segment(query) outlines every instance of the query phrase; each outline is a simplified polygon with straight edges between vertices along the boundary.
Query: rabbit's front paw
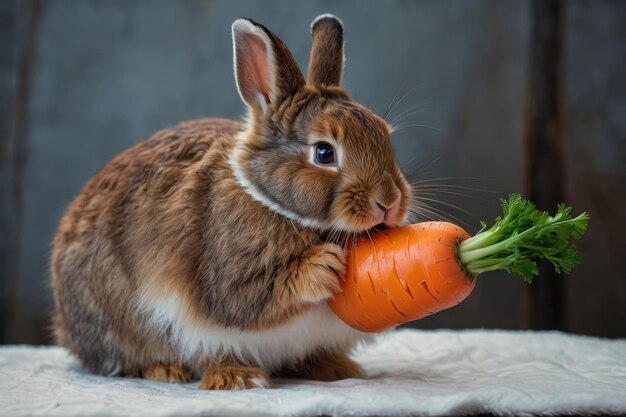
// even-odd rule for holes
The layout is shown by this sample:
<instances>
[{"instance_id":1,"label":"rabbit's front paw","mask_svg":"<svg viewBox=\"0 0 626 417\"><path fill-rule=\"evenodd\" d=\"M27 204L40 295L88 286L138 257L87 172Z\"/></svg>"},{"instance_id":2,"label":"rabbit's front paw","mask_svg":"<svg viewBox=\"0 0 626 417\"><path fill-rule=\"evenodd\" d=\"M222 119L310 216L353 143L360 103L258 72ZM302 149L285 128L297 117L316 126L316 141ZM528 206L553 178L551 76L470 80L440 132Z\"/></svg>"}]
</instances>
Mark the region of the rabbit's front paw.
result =
<instances>
[{"instance_id":1,"label":"rabbit's front paw","mask_svg":"<svg viewBox=\"0 0 626 417\"><path fill-rule=\"evenodd\" d=\"M299 296L302 301L306 303L315 303L320 302L332 297L334 293L341 291L341 281L345 273L345 251L341 246L334 244L327 243L313 246L309 250L305 252L294 282L295 286L294 290Z\"/></svg>"},{"instance_id":2,"label":"rabbit's front paw","mask_svg":"<svg viewBox=\"0 0 626 417\"><path fill-rule=\"evenodd\" d=\"M254 367L232 366L223 366L219 365L207 370L204 374L200 383L200 389L207 390L242 390L256 388L271 388L272 384L269 378L265 372L259 368Z\"/></svg>"},{"instance_id":3,"label":"rabbit's front paw","mask_svg":"<svg viewBox=\"0 0 626 417\"><path fill-rule=\"evenodd\" d=\"M191 377L191 373L181 365L177 364L156 364L143 370L142 375L145 379L162 382L177 383L185 383L190 381Z\"/></svg>"}]
</instances>

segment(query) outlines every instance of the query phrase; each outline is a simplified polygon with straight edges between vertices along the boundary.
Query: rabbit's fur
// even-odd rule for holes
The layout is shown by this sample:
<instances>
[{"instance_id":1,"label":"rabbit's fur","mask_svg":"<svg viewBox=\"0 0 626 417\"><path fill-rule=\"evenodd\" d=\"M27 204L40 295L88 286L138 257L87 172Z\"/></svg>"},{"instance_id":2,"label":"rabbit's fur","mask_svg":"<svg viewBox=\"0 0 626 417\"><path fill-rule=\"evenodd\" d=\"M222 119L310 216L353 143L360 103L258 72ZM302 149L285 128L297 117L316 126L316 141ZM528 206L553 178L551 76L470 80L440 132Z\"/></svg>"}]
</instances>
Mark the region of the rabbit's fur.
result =
<instances>
[{"instance_id":1,"label":"rabbit's fur","mask_svg":"<svg viewBox=\"0 0 626 417\"><path fill-rule=\"evenodd\" d=\"M89 370L101 374L118 374L178 382L202 376L202 389L233 389L270 386L269 375L290 375L329 380L363 375L358 366L347 357L351 347L369 336L348 327L330 311L325 302L337 290L344 270L344 248L328 240L333 235L365 231L382 222L391 227L404 221L411 192L396 163L389 140L390 129L386 122L352 100L340 84L343 66L343 27L335 16L322 15L312 23L313 43L307 83L286 45L264 26L245 18L233 23L235 73L240 94L250 110L246 123L216 119L204 119L184 123L162 131L118 155L88 182L61 220L52 255L52 285L55 304L54 327L58 342L74 353ZM336 154L336 166L318 163L315 154L321 141L331 144Z\"/></svg>"}]
</instances>

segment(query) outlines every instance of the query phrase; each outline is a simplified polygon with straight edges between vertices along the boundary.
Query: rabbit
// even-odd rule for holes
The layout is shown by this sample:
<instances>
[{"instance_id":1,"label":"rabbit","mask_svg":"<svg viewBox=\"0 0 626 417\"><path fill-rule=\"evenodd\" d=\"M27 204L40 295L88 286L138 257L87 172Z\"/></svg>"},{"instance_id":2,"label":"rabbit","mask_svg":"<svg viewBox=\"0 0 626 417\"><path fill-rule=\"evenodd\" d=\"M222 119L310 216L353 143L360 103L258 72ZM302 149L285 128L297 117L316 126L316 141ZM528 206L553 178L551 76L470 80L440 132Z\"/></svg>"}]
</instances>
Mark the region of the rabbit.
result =
<instances>
[{"instance_id":1,"label":"rabbit","mask_svg":"<svg viewBox=\"0 0 626 417\"><path fill-rule=\"evenodd\" d=\"M326 302L340 289L345 269L345 246L332 236L364 234L374 227L393 227L406 221L411 192L392 151L389 123L354 101L341 85L343 69L343 23L333 15L321 15L311 25L312 47L306 80L285 43L264 26L251 19L239 18L232 25L236 87L248 111L246 120L204 119L189 121L160 131L118 155L89 180L62 217L52 248L51 279L54 302L53 328L56 341L77 357L86 370L97 374L144 378L157 381L180 383L199 380L199 388L228 390L272 387L272 378L292 376L324 381L367 377L350 356L351 349L372 337L349 327L333 314Z\"/></svg>"}]
</instances>

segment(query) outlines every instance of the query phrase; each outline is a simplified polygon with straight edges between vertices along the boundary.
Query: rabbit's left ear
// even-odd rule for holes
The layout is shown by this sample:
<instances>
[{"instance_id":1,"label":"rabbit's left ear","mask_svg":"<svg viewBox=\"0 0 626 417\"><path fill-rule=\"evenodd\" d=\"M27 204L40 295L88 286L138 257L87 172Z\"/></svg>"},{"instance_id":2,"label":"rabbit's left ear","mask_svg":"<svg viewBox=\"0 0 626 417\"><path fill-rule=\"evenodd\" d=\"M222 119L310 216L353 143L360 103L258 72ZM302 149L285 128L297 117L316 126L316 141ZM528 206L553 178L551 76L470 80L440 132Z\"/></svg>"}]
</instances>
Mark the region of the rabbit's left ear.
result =
<instances>
[{"instance_id":1,"label":"rabbit's left ear","mask_svg":"<svg viewBox=\"0 0 626 417\"><path fill-rule=\"evenodd\" d=\"M343 25L340 19L333 15L329 14L323 14L314 19L311 25L312 41L312 47L311 51L307 77L307 83L315 85L340 86L342 77L344 63L343 40Z\"/></svg>"},{"instance_id":2,"label":"rabbit's left ear","mask_svg":"<svg viewBox=\"0 0 626 417\"><path fill-rule=\"evenodd\" d=\"M294 58L285 43L264 26L250 19L241 18L235 21L232 26L235 76L239 93L246 104L252 109L262 115L267 113L268 108L278 108L284 100L293 95L305 84L304 78Z\"/></svg>"}]
</instances>

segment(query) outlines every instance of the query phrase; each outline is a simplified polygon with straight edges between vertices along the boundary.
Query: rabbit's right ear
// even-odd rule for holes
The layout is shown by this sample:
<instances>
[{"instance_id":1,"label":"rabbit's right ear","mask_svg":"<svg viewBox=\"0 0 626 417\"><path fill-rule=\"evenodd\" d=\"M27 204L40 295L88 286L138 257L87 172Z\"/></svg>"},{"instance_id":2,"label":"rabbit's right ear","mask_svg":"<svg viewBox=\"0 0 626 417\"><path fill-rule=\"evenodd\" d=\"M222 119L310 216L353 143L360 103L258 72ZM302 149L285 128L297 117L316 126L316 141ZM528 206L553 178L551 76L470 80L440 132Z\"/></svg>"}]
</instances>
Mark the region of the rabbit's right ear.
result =
<instances>
[{"instance_id":1,"label":"rabbit's right ear","mask_svg":"<svg viewBox=\"0 0 626 417\"><path fill-rule=\"evenodd\" d=\"M307 76L307 83L315 85L340 86L341 82L344 64L343 35L343 25L340 19L333 15L329 14L323 14L314 19L311 24L312 44Z\"/></svg>"},{"instance_id":2,"label":"rabbit's right ear","mask_svg":"<svg viewBox=\"0 0 626 417\"><path fill-rule=\"evenodd\" d=\"M241 18L235 21L232 26L234 57L234 68L238 91L243 100L251 109L262 115L266 114L268 108L276 108L288 97L296 93L305 83L304 78L294 58L288 48L277 36L262 25L250 19Z\"/></svg>"}]
</instances>

